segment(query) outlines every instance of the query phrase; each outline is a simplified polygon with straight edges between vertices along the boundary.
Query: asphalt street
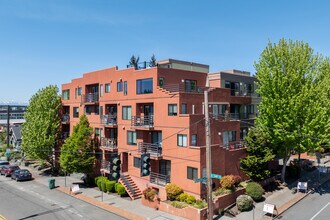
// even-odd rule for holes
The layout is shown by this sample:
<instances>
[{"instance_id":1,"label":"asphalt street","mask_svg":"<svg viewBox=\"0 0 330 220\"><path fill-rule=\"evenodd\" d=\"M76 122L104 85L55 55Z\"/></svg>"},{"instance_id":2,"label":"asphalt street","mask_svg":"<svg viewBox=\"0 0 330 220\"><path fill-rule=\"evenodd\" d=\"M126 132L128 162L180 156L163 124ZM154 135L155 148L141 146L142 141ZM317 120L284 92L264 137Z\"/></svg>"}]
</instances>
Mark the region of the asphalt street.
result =
<instances>
[{"instance_id":1,"label":"asphalt street","mask_svg":"<svg viewBox=\"0 0 330 220\"><path fill-rule=\"evenodd\" d=\"M116 215L72 197L56 190L51 190L35 181L17 182L3 176L0 176L0 214L10 220L38 219L57 220L61 219L80 220L91 219L89 220L105 219L124 220L125 218Z\"/></svg>"},{"instance_id":2,"label":"asphalt street","mask_svg":"<svg viewBox=\"0 0 330 220\"><path fill-rule=\"evenodd\" d=\"M314 193L309 195L291 208L289 210L282 214L281 220L329 220L330 218L330 181L328 181L322 185L318 191Z\"/></svg>"}]
</instances>

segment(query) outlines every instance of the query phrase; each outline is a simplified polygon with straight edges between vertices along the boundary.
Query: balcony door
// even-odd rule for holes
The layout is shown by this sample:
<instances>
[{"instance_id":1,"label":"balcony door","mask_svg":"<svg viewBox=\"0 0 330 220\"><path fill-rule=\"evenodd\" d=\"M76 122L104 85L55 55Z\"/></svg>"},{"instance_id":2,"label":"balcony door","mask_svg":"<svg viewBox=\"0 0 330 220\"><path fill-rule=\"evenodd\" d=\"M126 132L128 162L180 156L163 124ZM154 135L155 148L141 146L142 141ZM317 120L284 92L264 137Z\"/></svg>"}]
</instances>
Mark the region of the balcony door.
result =
<instances>
[{"instance_id":1,"label":"balcony door","mask_svg":"<svg viewBox=\"0 0 330 220\"><path fill-rule=\"evenodd\" d=\"M144 105L144 115L145 117L150 116L154 115L153 114L153 105Z\"/></svg>"},{"instance_id":2,"label":"balcony door","mask_svg":"<svg viewBox=\"0 0 330 220\"><path fill-rule=\"evenodd\" d=\"M159 163L159 173L163 175L169 175L170 177L171 173L171 161L169 160L160 160Z\"/></svg>"},{"instance_id":3,"label":"balcony door","mask_svg":"<svg viewBox=\"0 0 330 220\"><path fill-rule=\"evenodd\" d=\"M154 131L153 133L152 131L152 135L151 138L152 144L156 144L160 146L161 148L162 144L162 132L158 131Z\"/></svg>"}]
</instances>

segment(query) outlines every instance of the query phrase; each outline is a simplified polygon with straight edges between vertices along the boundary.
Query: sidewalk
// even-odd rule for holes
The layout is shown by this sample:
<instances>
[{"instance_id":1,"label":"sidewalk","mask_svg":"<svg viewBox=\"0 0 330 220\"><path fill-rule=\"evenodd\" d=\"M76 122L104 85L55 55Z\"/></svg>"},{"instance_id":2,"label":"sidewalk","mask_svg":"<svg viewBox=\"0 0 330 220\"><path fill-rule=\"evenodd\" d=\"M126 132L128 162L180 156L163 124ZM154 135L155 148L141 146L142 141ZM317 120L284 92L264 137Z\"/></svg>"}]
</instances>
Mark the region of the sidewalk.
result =
<instances>
[{"instance_id":1,"label":"sidewalk","mask_svg":"<svg viewBox=\"0 0 330 220\"><path fill-rule=\"evenodd\" d=\"M260 202L255 204L255 208L253 210L246 212L242 212L234 218L232 218L225 216L220 217L221 220L233 220L231 219L240 220L252 219L257 220L272 219L269 215L265 215L263 209L264 203L275 205L277 209L278 217L288 209L295 204L308 195L312 191L314 190L320 185L318 181L319 175L318 170L316 170L307 173L300 178L300 181L308 182L308 188L310 189L308 193L301 192L293 193L291 189L297 186L298 181L293 182L287 187L279 191L273 193L273 194L266 198L264 202ZM324 176L323 181L321 178L321 184L325 182L329 177ZM276 211L273 213L276 214Z\"/></svg>"},{"instance_id":2,"label":"sidewalk","mask_svg":"<svg viewBox=\"0 0 330 220\"><path fill-rule=\"evenodd\" d=\"M71 193L70 195L70 185L75 184L83 183L80 179L74 176L67 176L66 178L61 176L57 177L53 177L38 175L42 172L34 169L30 167L23 167L30 170L33 176L37 182L44 185L48 187L48 178L55 178L56 189L62 192L67 194L103 209L108 211L119 215L124 217L128 219L141 220L185 220L177 216L147 207L141 204L141 199L131 201L130 198L121 198L115 194L111 194L103 193L103 202L102 199L102 192L97 188L84 188L81 184L80 193L74 195Z\"/></svg>"}]
</instances>

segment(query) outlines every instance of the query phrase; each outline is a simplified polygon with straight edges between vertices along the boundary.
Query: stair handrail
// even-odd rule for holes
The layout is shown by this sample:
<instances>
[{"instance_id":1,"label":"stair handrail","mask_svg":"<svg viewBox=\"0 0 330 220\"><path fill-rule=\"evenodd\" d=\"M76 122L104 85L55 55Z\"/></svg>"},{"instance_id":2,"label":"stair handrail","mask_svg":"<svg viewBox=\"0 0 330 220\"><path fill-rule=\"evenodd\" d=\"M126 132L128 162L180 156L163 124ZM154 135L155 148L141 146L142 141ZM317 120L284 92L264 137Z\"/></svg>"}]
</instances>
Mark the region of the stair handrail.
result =
<instances>
[{"instance_id":1,"label":"stair handrail","mask_svg":"<svg viewBox=\"0 0 330 220\"><path fill-rule=\"evenodd\" d=\"M121 178L123 182L124 182L126 186L133 195L134 197L136 194L136 193L134 189L130 186L130 184L126 178L126 176L122 175L121 174Z\"/></svg>"}]
</instances>

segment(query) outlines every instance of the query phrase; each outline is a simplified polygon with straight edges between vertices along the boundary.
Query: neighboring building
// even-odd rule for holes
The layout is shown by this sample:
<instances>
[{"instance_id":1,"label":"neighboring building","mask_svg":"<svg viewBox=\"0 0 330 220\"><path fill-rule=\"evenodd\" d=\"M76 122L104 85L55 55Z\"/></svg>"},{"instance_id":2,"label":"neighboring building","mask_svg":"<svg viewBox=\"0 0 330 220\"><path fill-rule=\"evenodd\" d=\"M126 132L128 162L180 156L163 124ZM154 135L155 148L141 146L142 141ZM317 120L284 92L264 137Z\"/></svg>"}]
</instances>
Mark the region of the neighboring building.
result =
<instances>
[{"instance_id":1,"label":"neighboring building","mask_svg":"<svg viewBox=\"0 0 330 220\"><path fill-rule=\"evenodd\" d=\"M25 122L24 117L25 112L26 112L27 105L11 104L0 104L0 126L5 126L7 125L8 109L9 107L9 115L10 113L9 122L11 124L21 124Z\"/></svg>"},{"instance_id":2,"label":"neighboring building","mask_svg":"<svg viewBox=\"0 0 330 220\"><path fill-rule=\"evenodd\" d=\"M120 70L116 67L96 71L84 74L81 78L74 79L69 83L62 85L62 103L63 107L62 120L63 139L67 138L82 114L86 114L97 138L99 147L102 153L100 167L103 172L110 174L110 161L119 154L121 161L121 177L119 181L124 183L131 197L139 197L144 189L148 186L158 189L160 198L166 200L164 186L170 182L182 187L185 191L198 197L205 198L206 193L205 186L201 183L195 183L194 179L206 176L205 145L204 95L203 94L208 77L209 66L200 64L169 59L162 61L158 61L156 67L147 68L146 62L142 66ZM247 153L240 143L240 122L237 117L227 117L233 105L250 105L252 100L251 96L240 94L233 95L231 90L227 88L220 88L220 83L218 88L210 88L209 93L210 110L214 113L211 119L212 169L212 173L224 175L232 174L237 175L243 175L239 168L239 159ZM150 153L151 159L151 172L149 176L140 177L141 154L145 152ZM219 180L214 179L214 185L219 186Z\"/></svg>"},{"instance_id":3,"label":"neighboring building","mask_svg":"<svg viewBox=\"0 0 330 220\"><path fill-rule=\"evenodd\" d=\"M212 87L229 88L232 96L242 96L251 97L251 102L245 103L230 103L229 117L238 119L241 121L240 136L241 141L247 135L249 126L252 126L257 115L258 111L257 111L261 98L255 91L257 87L256 82L256 78L250 74L250 72L243 71L237 70L227 70L208 74L211 88ZM217 109L213 109L213 112L218 110Z\"/></svg>"},{"instance_id":4,"label":"neighboring building","mask_svg":"<svg viewBox=\"0 0 330 220\"><path fill-rule=\"evenodd\" d=\"M21 133L22 126L20 125L13 125L15 126L11 126L9 132L9 142L13 147L14 149L19 150L21 149L21 144L22 140Z\"/></svg>"}]
</instances>

